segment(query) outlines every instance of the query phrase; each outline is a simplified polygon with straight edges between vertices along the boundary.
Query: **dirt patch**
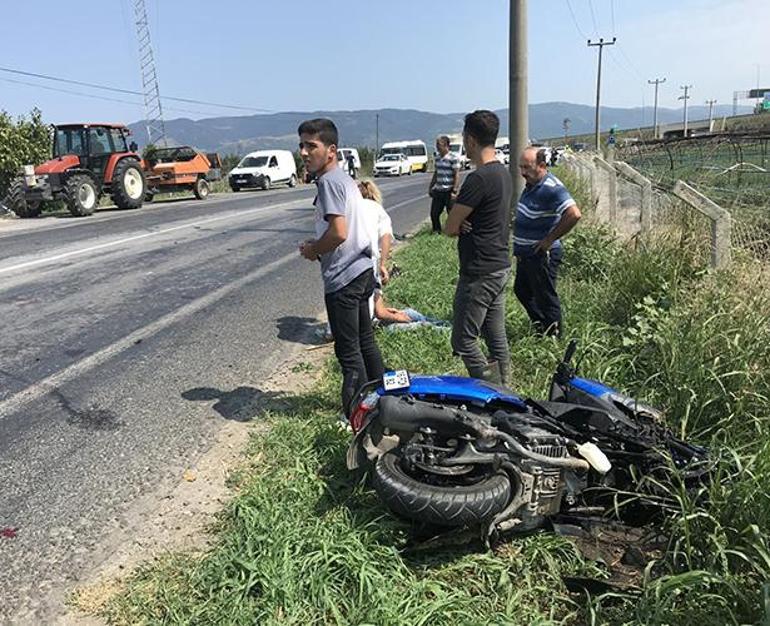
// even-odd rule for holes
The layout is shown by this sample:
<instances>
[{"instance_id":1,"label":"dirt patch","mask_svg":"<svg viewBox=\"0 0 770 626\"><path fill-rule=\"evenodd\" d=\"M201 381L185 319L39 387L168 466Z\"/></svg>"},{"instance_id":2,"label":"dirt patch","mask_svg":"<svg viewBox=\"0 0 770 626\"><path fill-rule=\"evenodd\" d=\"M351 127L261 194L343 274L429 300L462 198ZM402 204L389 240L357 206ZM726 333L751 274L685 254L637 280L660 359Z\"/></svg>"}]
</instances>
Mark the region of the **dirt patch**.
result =
<instances>
[{"instance_id":1,"label":"dirt patch","mask_svg":"<svg viewBox=\"0 0 770 626\"><path fill-rule=\"evenodd\" d=\"M145 497L133 507L128 517L131 521L128 527L107 538L94 560L96 565L83 583L74 590L70 598L71 610L58 623L64 625L87 626L104 623L95 617L112 597L121 591L125 580L137 566L171 551L199 551L206 548L212 538L209 529L225 503L233 494L227 483L228 478L244 460L243 453L250 435L265 428L261 423L227 420L220 429L212 446L196 463L181 474L179 482L171 489ZM265 392L265 403L274 408L275 402L269 399L282 392L293 394L309 390L316 384L323 362L330 356L333 343L303 348L286 362L261 386ZM259 410L260 399L256 403Z\"/></svg>"}]
</instances>

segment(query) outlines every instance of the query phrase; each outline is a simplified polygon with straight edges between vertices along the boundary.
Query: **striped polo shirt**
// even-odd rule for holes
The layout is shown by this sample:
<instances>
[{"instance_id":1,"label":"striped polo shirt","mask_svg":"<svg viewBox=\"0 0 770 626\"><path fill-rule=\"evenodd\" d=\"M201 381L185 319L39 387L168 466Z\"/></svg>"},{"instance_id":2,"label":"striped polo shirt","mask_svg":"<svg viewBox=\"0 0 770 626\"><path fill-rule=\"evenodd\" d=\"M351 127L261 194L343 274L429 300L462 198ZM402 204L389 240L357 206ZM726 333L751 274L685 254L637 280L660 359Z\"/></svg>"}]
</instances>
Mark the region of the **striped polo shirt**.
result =
<instances>
[{"instance_id":1,"label":"striped polo shirt","mask_svg":"<svg viewBox=\"0 0 770 626\"><path fill-rule=\"evenodd\" d=\"M435 160L436 180L433 188L437 191L450 191L453 189L454 175L454 171L459 171L460 167L459 159L455 153L449 151L444 157L436 156Z\"/></svg>"},{"instance_id":2,"label":"striped polo shirt","mask_svg":"<svg viewBox=\"0 0 770 626\"><path fill-rule=\"evenodd\" d=\"M568 191L561 181L549 172L534 186L527 185L522 194L518 203L515 221L514 246L514 256L529 256L533 254L535 245L549 234L559 222L565 210L570 206L576 204ZM551 248L561 248L561 242L557 239Z\"/></svg>"}]
</instances>

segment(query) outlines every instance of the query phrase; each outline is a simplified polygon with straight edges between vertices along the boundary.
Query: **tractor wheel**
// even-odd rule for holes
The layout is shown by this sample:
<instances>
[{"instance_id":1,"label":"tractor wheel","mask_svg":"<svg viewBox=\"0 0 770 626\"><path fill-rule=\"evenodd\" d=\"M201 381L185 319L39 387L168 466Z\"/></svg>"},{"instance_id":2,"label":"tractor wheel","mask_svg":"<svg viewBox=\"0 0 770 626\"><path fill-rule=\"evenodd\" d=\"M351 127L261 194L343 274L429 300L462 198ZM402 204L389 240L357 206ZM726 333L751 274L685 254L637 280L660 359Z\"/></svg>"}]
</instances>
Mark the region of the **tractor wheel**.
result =
<instances>
[{"instance_id":1,"label":"tractor wheel","mask_svg":"<svg viewBox=\"0 0 770 626\"><path fill-rule=\"evenodd\" d=\"M206 199L210 192L210 186L207 180L199 178L196 182L193 189L195 197L200 200Z\"/></svg>"},{"instance_id":2,"label":"tractor wheel","mask_svg":"<svg viewBox=\"0 0 770 626\"><path fill-rule=\"evenodd\" d=\"M78 217L92 215L99 201L99 193L95 183L91 177L84 174L71 176L65 183L65 201L69 210L72 215Z\"/></svg>"},{"instance_id":3,"label":"tractor wheel","mask_svg":"<svg viewBox=\"0 0 770 626\"><path fill-rule=\"evenodd\" d=\"M141 207L143 202L146 190L146 183L145 178L140 166L139 162L132 158L124 158L116 165L112 179L112 199L117 207L123 209L131 209Z\"/></svg>"},{"instance_id":4,"label":"tractor wheel","mask_svg":"<svg viewBox=\"0 0 770 626\"><path fill-rule=\"evenodd\" d=\"M265 176L262 177L261 185L261 189L264 190L269 190L271 186L271 182L269 177Z\"/></svg>"},{"instance_id":5,"label":"tractor wheel","mask_svg":"<svg viewBox=\"0 0 770 626\"><path fill-rule=\"evenodd\" d=\"M7 195L7 206L20 218L33 218L39 216L42 211L41 201L29 201L26 199L22 180L19 179L12 182Z\"/></svg>"}]
</instances>

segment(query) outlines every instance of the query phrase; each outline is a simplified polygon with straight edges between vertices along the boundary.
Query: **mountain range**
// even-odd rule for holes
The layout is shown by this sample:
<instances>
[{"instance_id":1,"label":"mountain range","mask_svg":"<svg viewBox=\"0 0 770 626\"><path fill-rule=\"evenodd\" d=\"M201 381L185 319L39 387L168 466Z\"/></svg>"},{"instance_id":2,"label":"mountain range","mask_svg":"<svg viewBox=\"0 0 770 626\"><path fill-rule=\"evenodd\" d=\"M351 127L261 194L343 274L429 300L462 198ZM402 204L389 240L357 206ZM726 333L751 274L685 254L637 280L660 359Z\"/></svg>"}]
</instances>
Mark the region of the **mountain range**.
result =
<instances>
[{"instance_id":1,"label":"mountain range","mask_svg":"<svg viewBox=\"0 0 770 626\"><path fill-rule=\"evenodd\" d=\"M376 110L289 112L243 116L217 117L194 120L183 118L167 120L164 125L169 142L178 145L192 145L201 150L240 155L253 150L275 148L295 149L298 141L296 131L300 122L308 118L327 117L335 121L339 129L342 145L374 147L378 136L380 142L420 138L430 146L438 134L459 132L462 127L464 113L441 114L410 109L385 109ZM563 120L570 119L569 135L577 135L593 132L594 106L562 102L548 102L529 105L530 138L535 139L558 137L564 135ZM652 107L623 108L601 107L601 130L607 130L614 125L621 130L652 125ZM658 108L658 124L682 121L683 113L681 109ZM143 120L129 125L136 141L143 146L148 142ZM691 106L688 115L691 120L706 119L709 113L706 106ZM508 122L508 109L496 110L501 119L501 135L507 134ZM719 105L714 108L714 116L719 117L732 115L732 105ZM751 113L750 107L739 107L739 113ZM379 133L377 127L377 116L379 116Z\"/></svg>"}]
</instances>

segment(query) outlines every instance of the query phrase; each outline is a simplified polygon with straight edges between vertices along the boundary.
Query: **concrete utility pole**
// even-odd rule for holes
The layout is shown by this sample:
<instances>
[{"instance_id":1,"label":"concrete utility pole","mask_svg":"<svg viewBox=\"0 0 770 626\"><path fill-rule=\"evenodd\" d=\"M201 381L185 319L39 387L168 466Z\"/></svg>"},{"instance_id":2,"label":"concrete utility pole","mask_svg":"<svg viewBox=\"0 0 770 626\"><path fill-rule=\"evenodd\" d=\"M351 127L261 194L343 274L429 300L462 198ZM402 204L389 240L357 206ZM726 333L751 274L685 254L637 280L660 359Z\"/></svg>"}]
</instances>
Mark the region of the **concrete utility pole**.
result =
<instances>
[{"instance_id":1,"label":"concrete utility pole","mask_svg":"<svg viewBox=\"0 0 770 626\"><path fill-rule=\"evenodd\" d=\"M706 103L709 107L709 132L711 132L711 128L713 120L713 108L717 101L716 99L710 99L712 100L707 100Z\"/></svg>"},{"instance_id":2,"label":"concrete utility pole","mask_svg":"<svg viewBox=\"0 0 770 626\"><path fill-rule=\"evenodd\" d=\"M600 104L601 82L602 58L603 46L614 45L616 41L616 37L612 37L612 41L606 41L601 37L598 42L593 42L589 39L587 43L589 47L599 47L598 60L597 83L596 96L595 125L595 145L597 153L601 154L600 135Z\"/></svg>"},{"instance_id":3,"label":"concrete utility pole","mask_svg":"<svg viewBox=\"0 0 770 626\"><path fill-rule=\"evenodd\" d=\"M527 0L510 0L509 17L510 21L509 30L509 167L513 182L513 193L510 217L511 223L514 215L514 209L524 188L524 181L518 170L519 156L529 144L528 111L527 42Z\"/></svg>"},{"instance_id":4,"label":"concrete utility pole","mask_svg":"<svg viewBox=\"0 0 770 626\"><path fill-rule=\"evenodd\" d=\"M654 139L658 139L658 125L657 121L658 99L658 95L659 85L666 82L666 78L661 79L657 78L653 80L647 80L648 84L655 84L654 99L654 116L653 123Z\"/></svg>"},{"instance_id":5,"label":"concrete utility pole","mask_svg":"<svg viewBox=\"0 0 770 626\"><path fill-rule=\"evenodd\" d=\"M374 156L375 154L375 161L377 155L379 151L379 113L377 113L376 116L376 140L375 151Z\"/></svg>"},{"instance_id":6,"label":"concrete utility pole","mask_svg":"<svg viewBox=\"0 0 770 626\"><path fill-rule=\"evenodd\" d=\"M684 100L683 124L684 128L683 135L686 139L688 128L688 107L687 102L692 96L688 95L689 91L694 86L690 85L680 86L680 89L684 90L684 94L678 97L678 100Z\"/></svg>"}]
</instances>

